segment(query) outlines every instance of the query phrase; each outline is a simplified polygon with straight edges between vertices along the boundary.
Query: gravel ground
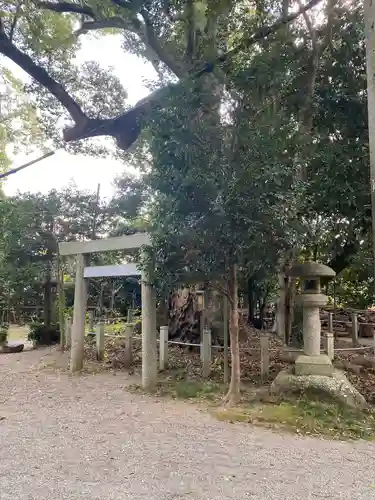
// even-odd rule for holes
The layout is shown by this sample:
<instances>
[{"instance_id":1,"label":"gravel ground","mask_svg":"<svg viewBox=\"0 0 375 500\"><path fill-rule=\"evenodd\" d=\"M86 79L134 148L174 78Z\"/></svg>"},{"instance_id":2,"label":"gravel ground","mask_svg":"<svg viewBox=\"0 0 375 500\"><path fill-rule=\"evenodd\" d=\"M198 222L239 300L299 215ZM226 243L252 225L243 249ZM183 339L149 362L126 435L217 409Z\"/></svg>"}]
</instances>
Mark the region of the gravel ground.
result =
<instances>
[{"instance_id":1,"label":"gravel ground","mask_svg":"<svg viewBox=\"0 0 375 500\"><path fill-rule=\"evenodd\" d=\"M194 500L255 499L259 500L330 499L375 499L375 446L364 442L342 443L275 433L247 425L218 422L192 405L182 402L162 401L126 392L125 387L129 381L124 374L99 374L77 378L51 370L37 370L41 358L49 360L49 351L35 351L0 356L1 395L0 400L0 452L0 500L69 500L73 499L106 500L158 500L189 499Z\"/></svg>"}]
</instances>

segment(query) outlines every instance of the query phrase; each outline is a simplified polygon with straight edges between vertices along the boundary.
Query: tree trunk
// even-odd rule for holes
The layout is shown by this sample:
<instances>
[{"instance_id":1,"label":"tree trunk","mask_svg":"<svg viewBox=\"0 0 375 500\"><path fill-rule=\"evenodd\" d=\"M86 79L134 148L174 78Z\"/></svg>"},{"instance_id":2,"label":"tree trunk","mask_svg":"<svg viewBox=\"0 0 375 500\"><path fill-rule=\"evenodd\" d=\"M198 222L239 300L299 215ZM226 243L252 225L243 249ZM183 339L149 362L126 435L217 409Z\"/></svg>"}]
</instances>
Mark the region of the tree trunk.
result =
<instances>
[{"instance_id":1,"label":"tree trunk","mask_svg":"<svg viewBox=\"0 0 375 500\"><path fill-rule=\"evenodd\" d=\"M277 302L276 317L276 329L278 337L285 342L286 322L286 293L287 291L286 286L285 273L281 271L278 276L279 286L279 298Z\"/></svg>"},{"instance_id":2,"label":"tree trunk","mask_svg":"<svg viewBox=\"0 0 375 500\"><path fill-rule=\"evenodd\" d=\"M58 303L59 322L60 338L60 347L63 351L65 347L66 334L65 329L65 310L66 304L65 304L64 281L64 272L61 264L61 260L58 249L57 247L57 281Z\"/></svg>"},{"instance_id":3,"label":"tree trunk","mask_svg":"<svg viewBox=\"0 0 375 500\"><path fill-rule=\"evenodd\" d=\"M254 287L254 279L250 277L247 281L247 285L248 305L248 320L250 324L253 320L255 315L255 308Z\"/></svg>"},{"instance_id":4,"label":"tree trunk","mask_svg":"<svg viewBox=\"0 0 375 500\"><path fill-rule=\"evenodd\" d=\"M200 343L200 313L198 310L194 291L190 289L185 288L172 293L169 298L168 313L169 338L172 340L193 343Z\"/></svg>"},{"instance_id":5,"label":"tree trunk","mask_svg":"<svg viewBox=\"0 0 375 500\"><path fill-rule=\"evenodd\" d=\"M366 42L366 57L367 79L368 113L369 142L370 160L370 180L371 196L372 218L373 257L374 277L374 287L375 285L375 134L374 136L375 128L375 44L375 3L371 0L364 0L364 7L365 28ZM375 289L374 291L374 302L375 300Z\"/></svg>"},{"instance_id":6,"label":"tree trunk","mask_svg":"<svg viewBox=\"0 0 375 500\"><path fill-rule=\"evenodd\" d=\"M44 323L47 328L51 327L52 319L52 302L51 279L51 274L49 271L47 274L45 283L44 288Z\"/></svg>"},{"instance_id":7,"label":"tree trunk","mask_svg":"<svg viewBox=\"0 0 375 500\"><path fill-rule=\"evenodd\" d=\"M296 287L296 279L293 278L288 280L286 284L285 299L285 344L288 345L291 339L292 335L292 331L294 316L294 310Z\"/></svg>"},{"instance_id":8,"label":"tree trunk","mask_svg":"<svg viewBox=\"0 0 375 500\"><path fill-rule=\"evenodd\" d=\"M236 404L240 398L240 366L239 343L239 325L238 302L238 291L237 270L237 266L233 265L231 269L228 283L229 301L229 330L230 338L231 360L231 379L229 389L224 401L229 405Z\"/></svg>"}]
</instances>

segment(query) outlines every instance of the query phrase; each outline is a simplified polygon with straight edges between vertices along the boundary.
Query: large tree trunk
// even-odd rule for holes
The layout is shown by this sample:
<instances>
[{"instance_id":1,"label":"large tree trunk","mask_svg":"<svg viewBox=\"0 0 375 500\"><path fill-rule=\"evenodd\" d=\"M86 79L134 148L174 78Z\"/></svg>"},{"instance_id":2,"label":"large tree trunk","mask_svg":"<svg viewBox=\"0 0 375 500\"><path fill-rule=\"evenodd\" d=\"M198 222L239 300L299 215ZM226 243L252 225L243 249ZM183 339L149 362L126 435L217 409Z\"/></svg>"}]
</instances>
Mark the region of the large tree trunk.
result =
<instances>
[{"instance_id":1,"label":"large tree trunk","mask_svg":"<svg viewBox=\"0 0 375 500\"><path fill-rule=\"evenodd\" d=\"M364 0L364 8L366 43L366 56L367 78L368 112L369 144L370 156L370 179L371 195L372 217L373 258L374 274L374 287L375 285L375 3L371 0ZM375 289L374 291L374 302L375 300Z\"/></svg>"},{"instance_id":2,"label":"large tree trunk","mask_svg":"<svg viewBox=\"0 0 375 500\"><path fill-rule=\"evenodd\" d=\"M236 404L240 398L240 367L239 344L239 325L238 302L238 291L237 270L237 266L233 265L230 271L230 274L228 282L229 308L229 330L230 338L231 360L231 379L229 389L224 401L229 405Z\"/></svg>"},{"instance_id":3,"label":"large tree trunk","mask_svg":"<svg viewBox=\"0 0 375 500\"><path fill-rule=\"evenodd\" d=\"M194 290L185 288L174 292L169 296L168 313L169 339L177 341L192 343L200 343L200 312L198 311L196 297Z\"/></svg>"}]
</instances>

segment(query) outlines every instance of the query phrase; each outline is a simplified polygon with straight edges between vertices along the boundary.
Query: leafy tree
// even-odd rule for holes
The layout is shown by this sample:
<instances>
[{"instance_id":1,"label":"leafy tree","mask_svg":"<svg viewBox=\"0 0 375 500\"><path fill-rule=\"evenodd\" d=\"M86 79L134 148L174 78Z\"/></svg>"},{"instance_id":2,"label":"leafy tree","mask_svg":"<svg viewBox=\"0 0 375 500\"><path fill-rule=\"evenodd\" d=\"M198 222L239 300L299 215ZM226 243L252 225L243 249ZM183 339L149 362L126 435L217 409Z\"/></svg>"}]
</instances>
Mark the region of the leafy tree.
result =
<instances>
[{"instance_id":1,"label":"leafy tree","mask_svg":"<svg viewBox=\"0 0 375 500\"><path fill-rule=\"evenodd\" d=\"M18 308L16 316L20 316L19 307L25 294L33 295L33 302L42 302L41 295L44 286L46 304L45 315L47 323L51 322L50 314L51 302L51 283L54 277L56 263L57 241L75 240L90 237L92 231L95 196L91 193L79 191L73 185L61 191L52 191L46 195L26 193L3 199L0 203L0 226L2 227L0 264L2 281L2 293L3 297L7 296L6 302L8 308L14 307ZM101 205L97 214L96 229L98 236L105 228L105 206Z\"/></svg>"},{"instance_id":2,"label":"leafy tree","mask_svg":"<svg viewBox=\"0 0 375 500\"><path fill-rule=\"evenodd\" d=\"M120 148L127 149L139 136L141 125L139 119L150 111L152 104L162 101L169 93L169 87L164 87L130 111L120 113L114 118L109 118L107 113L97 115L98 101L85 91L84 100L80 89L86 84L75 86L77 72L72 58L79 45L79 36L89 31L111 28L118 30L124 36L124 48L145 58L170 79L183 81L197 75L197 85L206 90L206 101L217 109L224 77L220 69L215 70L216 64L224 61L270 35L299 14L293 14L288 18L284 16L270 28L263 25L265 19L261 5L254 11L241 4L238 8L232 1L205 3L189 0L185 4L166 2L116 0L76 2L27 2L19 4L11 0L6 0L2 12L0 30L0 52L21 67L41 86L54 97L69 115L74 125L65 129L64 137L67 142L100 135L107 135L115 137ZM114 87L108 86L100 96L107 101L118 101L120 89L111 78ZM306 10L318 4L321 0L311 0L301 11ZM44 109L47 117L53 115L56 123L56 110ZM271 18L274 22L276 12L280 12L280 6L275 4ZM239 24L241 31L232 34L232 29ZM78 30L73 29L79 18L82 24ZM259 27L255 34L247 30Z\"/></svg>"}]
</instances>

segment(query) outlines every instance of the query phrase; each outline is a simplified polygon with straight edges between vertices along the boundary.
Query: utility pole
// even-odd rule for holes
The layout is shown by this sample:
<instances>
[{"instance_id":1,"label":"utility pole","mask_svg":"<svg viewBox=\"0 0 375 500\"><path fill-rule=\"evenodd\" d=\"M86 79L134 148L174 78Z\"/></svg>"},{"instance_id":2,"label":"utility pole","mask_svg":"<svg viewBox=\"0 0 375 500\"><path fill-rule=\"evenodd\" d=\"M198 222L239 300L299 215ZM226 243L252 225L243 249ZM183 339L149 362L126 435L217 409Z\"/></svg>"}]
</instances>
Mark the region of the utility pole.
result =
<instances>
[{"instance_id":1,"label":"utility pole","mask_svg":"<svg viewBox=\"0 0 375 500\"><path fill-rule=\"evenodd\" d=\"M371 198L372 220L372 236L373 258L373 266L374 294L373 303L375 303L375 0L364 0L365 37L366 41L366 57L367 79L368 113L369 150L370 164L370 186Z\"/></svg>"}]
</instances>

